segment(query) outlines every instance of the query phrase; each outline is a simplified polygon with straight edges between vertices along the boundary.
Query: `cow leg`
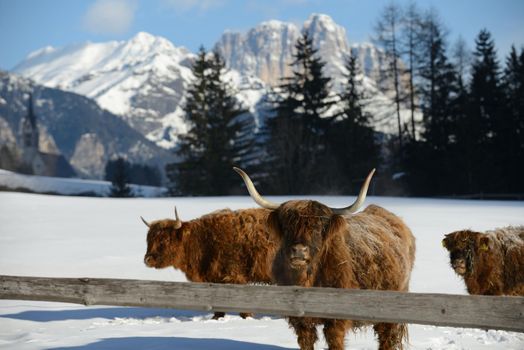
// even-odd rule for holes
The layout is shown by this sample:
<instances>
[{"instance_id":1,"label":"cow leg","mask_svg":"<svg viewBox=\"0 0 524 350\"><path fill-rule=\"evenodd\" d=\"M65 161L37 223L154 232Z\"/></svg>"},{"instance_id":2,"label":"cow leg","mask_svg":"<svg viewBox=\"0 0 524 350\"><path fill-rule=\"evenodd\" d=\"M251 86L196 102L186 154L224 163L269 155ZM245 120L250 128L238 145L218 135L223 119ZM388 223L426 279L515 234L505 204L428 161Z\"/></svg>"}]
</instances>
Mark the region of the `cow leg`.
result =
<instances>
[{"instance_id":1,"label":"cow leg","mask_svg":"<svg viewBox=\"0 0 524 350\"><path fill-rule=\"evenodd\" d=\"M226 276L221 282L221 283L242 284L247 284L248 282L246 278L241 275L240 275L234 274L236 275ZM242 319L246 319L248 317L254 317L254 313L244 312L239 313L239 314Z\"/></svg>"},{"instance_id":2,"label":"cow leg","mask_svg":"<svg viewBox=\"0 0 524 350\"><path fill-rule=\"evenodd\" d=\"M374 329L375 333L378 337L379 345L379 350L402 350L403 346L402 342L403 338L407 337L407 327L405 324L387 323L379 323L374 325Z\"/></svg>"},{"instance_id":3,"label":"cow leg","mask_svg":"<svg viewBox=\"0 0 524 350\"><path fill-rule=\"evenodd\" d=\"M213 320L217 320L224 317L225 315L225 313L223 312L215 312L213 317L212 318Z\"/></svg>"},{"instance_id":4,"label":"cow leg","mask_svg":"<svg viewBox=\"0 0 524 350\"><path fill-rule=\"evenodd\" d=\"M345 320L325 320L323 330L326 341L328 345L329 350L344 350L344 342L346 330L351 326L351 321Z\"/></svg>"},{"instance_id":5,"label":"cow leg","mask_svg":"<svg viewBox=\"0 0 524 350\"><path fill-rule=\"evenodd\" d=\"M297 335L297 340L301 350L314 350L314 345L318 338L316 329L316 325L311 318L304 318L290 317L288 321L290 325L294 330Z\"/></svg>"}]
</instances>

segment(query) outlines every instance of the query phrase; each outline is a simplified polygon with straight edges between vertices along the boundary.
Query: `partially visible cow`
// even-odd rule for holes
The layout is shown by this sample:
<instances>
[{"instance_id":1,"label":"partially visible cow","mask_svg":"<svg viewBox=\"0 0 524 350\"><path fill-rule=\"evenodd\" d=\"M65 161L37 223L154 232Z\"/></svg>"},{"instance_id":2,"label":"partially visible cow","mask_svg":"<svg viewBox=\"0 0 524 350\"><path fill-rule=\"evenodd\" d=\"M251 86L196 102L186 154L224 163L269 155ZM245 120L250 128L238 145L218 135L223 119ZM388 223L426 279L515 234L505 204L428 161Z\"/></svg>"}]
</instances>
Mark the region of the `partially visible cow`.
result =
<instances>
[{"instance_id":1,"label":"partially visible cow","mask_svg":"<svg viewBox=\"0 0 524 350\"><path fill-rule=\"evenodd\" d=\"M267 230L266 223L270 211L265 209L250 209L234 211L227 209L211 213L196 219L185 222L181 221L175 208L175 220L169 219L154 221L150 223L141 218L149 228L147 236L147 251L144 258L145 265L154 268L165 268L171 266L184 272L188 280L194 282L229 283L235 284L258 283L271 283L271 263L278 245L278 239ZM225 315L217 312L214 316L215 319ZM240 313L243 319L251 314Z\"/></svg>"},{"instance_id":2,"label":"partially visible cow","mask_svg":"<svg viewBox=\"0 0 524 350\"><path fill-rule=\"evenodd\" d=\"M488 231L484 233L467 230L457 231L446 235L442 242L443 246L450 252L450 263L455 272L464 279L469 294L500 295L524 295L524 226L511 227L511 226Z\"/></svg>"},{"instance_id":3,"label":"partially visible cow","mask_svg":"<svg viewBox=\"0 0 524 350\"><path fill-rule=\"evenodd\" d=\"M362 289L407 291L415 255L415 240L411 232L401 219L381 207L370 205L362 212L354 214L363 203L373 171L369 174L356 201L348 207L339 209L330 208L320 202L309 200L294 200L278 204L269 201L260 196L246 173L236 167L235 170L242 176L252 198L261 206L272 211L268 219L269 231L281 239L281 243L276 254L272 270L276 284L289 285ZM351 328L358 328L363 323L347 320L314 318L308 317L289 317L289 323L298 336L298 344L302 350L312 350L317 339L316 325L323 324L324 336L331 350L344 349L345 332ZM401 349L407 337L407 328L405 324L378 323L373 326L379 342L379 350Z\"/></svg>"}]
</instances>

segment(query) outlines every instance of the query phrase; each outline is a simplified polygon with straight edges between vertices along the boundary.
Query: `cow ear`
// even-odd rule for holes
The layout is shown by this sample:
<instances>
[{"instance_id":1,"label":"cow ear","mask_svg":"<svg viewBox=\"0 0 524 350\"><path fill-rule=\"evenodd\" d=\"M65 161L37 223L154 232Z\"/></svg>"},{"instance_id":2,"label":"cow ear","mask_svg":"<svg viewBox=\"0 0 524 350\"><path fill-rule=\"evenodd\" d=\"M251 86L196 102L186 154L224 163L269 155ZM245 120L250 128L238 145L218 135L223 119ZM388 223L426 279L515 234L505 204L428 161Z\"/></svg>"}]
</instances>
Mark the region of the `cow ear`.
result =
<instances>
[{"instance_id":1,"label":"cow ear","mask_svg":"<svg viewBox=\"0 0 524 350\"><path fill-rule=\"evenodd\" d=\"M454 245L451 243L454 242L456 238L455 237L457 232L456 231L451 233L445 234L445 235L441 242L442 246L448 250L449 252L450 246Z\"/></svg>"},{"instance_id":2,"label":"cow ear","mask_svg":"<svg viewBox=\"0 0 524 350\"><path fill-rule=\"evenodd\" d=\"M492 247L492 243L489 237L485 236L483 236L479 238L478 245L478 250L484 252L490 250Z\"/></svg>"},{"instance_id":3,"label":"cow ear","mask_svg":"<svg viewBox=\"0 0 524 350\"><path fill-rule=\"evenodd\" d=\"M328 230L326 231L324 239L329 239L333 236L337 234L339 232L346 229L347 225L347 223L345 219L340 215L333 215L330 219Z\"/></svg>"},{"instance_id":4,"label":"cow ear","mask_svg":"<svg viewBox=\"0 0 524 350\"><path fill-rule=\"evenodd\" d=\"M273 211L269 214L268 219L268 227L270 231L270 232L274 232L277 236L282 237L283 235L278 219L278 214L274 211Z\"/></svg>"}]
</instances>

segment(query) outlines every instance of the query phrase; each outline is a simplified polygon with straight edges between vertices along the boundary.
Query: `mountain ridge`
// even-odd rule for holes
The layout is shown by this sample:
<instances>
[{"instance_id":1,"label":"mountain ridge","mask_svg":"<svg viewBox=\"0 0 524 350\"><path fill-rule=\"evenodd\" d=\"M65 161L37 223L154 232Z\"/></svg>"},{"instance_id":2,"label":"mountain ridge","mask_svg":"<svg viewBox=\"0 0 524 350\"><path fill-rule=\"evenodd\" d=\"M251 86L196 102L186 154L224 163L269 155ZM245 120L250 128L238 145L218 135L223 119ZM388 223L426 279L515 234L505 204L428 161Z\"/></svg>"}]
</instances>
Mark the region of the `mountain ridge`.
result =
<instances>
[{"instance_id":1,"label":"mountain ridge","mask_svg":"<svg viewBox=\"0 0 524 350\"><path fill-rule=\"evenodd\" d=\"M119 117L99 107L93 100L78 94L36 84L28 79L6 72L0 71L0 124L2 128L0 135L0 146L5 146L16 152L22 149L21 121L28 113L29 96L32 96L34 113L40 134L38 142L40 150L53 154L63 155L81 177L100 179L104 177L104 172L107 161L118 156L124 156L131 162L161 167L173 157L170 152L162 149L144 137Z\"/></svg>"},{"instance_id":2,"label":"mountain ridge","mask_svg":"<svg viewBox=\"0 0 524 350\"><path fill-rule=\"evenodd\" d=\"M186 133L188 126L183 116L184 95L192 79L191 65L196 55L183 47L177 47L167 39L143 32L139 32L129 40L78 44L61 48L46 47L35 51L15 67L13 71L44 85L74 92L92 98L103 108L117 115L148 139L165 148L172 148L177 145L178 135ZM262 102L282 77L290 75L295 43L302 31L308 30L321 57L326 63L324 74L333 78L332 85L335 90L340 90L344 79L346 58L350 55L355 55L361 65L363 73L360 78L365 95L369 97L365 108L376 117L376 129L383 132L394 132L394 118L387 118L393 111L390 93L379 90L378 80L385 61L383 52L370 43L357 43L349 44L345 29L334 22L327 14L312 14L300 29L296 24L275 20L265 21L243 33L227 30L219 39L213 48L223 55L229 71L225 79L231 82L240 105L248 110L254 125L263 125L267 112Z\"/></svg>"}]
</instances>

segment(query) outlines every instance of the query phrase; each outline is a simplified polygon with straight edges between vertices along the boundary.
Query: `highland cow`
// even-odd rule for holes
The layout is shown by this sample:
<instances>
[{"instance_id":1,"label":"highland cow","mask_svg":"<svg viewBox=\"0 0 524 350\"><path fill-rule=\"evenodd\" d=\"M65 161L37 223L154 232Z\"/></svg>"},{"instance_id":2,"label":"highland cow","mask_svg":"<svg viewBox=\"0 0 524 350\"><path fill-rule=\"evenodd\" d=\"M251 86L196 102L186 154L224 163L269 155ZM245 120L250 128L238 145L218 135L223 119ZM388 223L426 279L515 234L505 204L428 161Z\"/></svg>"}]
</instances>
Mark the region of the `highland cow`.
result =
<instances>
[{"instance_id":1,"label":"highland cow","mask_svg":"<svg viewBox=\"0 0 524 350\"><path fill-rule=\"evenodd\" d=\"M278 245L277 239L269 233L266 227L267 219L270 211L265 209L250 209L234 211L227 209L211 213L190 221L182 222L179 218L175 208L175 220L168 219L156 221L149 223L142 218L144 222L149 228L147 239L147 251L144 258L144 262L148 267L159 268L165 268L171 266L184 272L188 280L194 282L229 283L235 284L258 283L271 283L271 263ZM213 318L223 317L225 313L217 312ZM244 318L250 315L246 313L239 314Z\"/></svg>"},{"instance_id":2,"label":"highland cow","mask_svg":"<svg viewBox=\"0 0 524 350\"><path fill-rule=\"evenodd\" d=\"M339 288L408 291L410 277L415 255L415 240L411 232L401 219L381 207L370 205L362 212L354 214L363 203L373 171L368 176L355 203L345 208L334 209L316 201L308 200L294 200L278 204L269 201L260 196L248 176L242 170L235 168L244 180L252 198L261 206L272 211L268 218L270 233L280 238L280 245L276 253L272 268L273 279L279 285L297 285L307 287L332 287ZM299 347L303 350L312 350L317 339L316 325L322 324L325 337L330 349L343 349L346 330L361 327L364 323L355 321L306 317L289 317L288 322L297 334ZM379 340L379 349L401 349L407 336L407 328L405 324L375 323L374 328Z\"/></svg>"},{"instance_id":3,"label":"highland cow","mask_svg":"<svg viewBox=\"0 0 524 350\"><path fill-rule=\"evenodd\" d=\"M450 252L450 263L455 272L464 279L469 294L498 295L519 295L524 296L524 226L518 226L495 229L484 233L467 230L457 231L446 235L442 242L443 246Z\"/></svg>"}]
</instances>

